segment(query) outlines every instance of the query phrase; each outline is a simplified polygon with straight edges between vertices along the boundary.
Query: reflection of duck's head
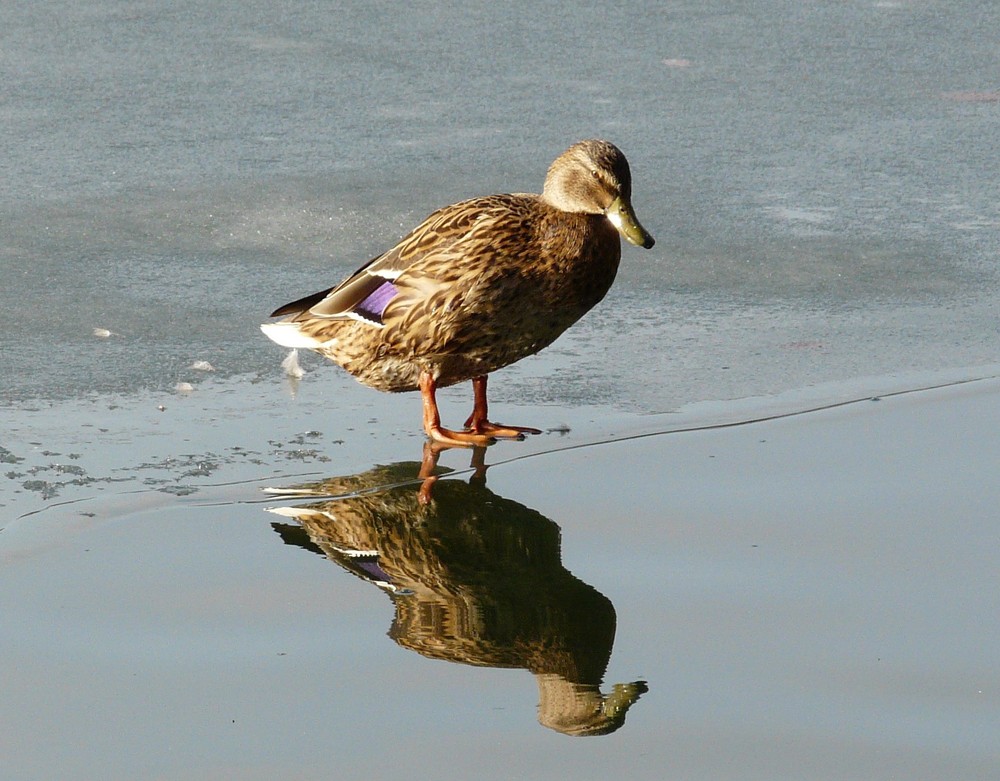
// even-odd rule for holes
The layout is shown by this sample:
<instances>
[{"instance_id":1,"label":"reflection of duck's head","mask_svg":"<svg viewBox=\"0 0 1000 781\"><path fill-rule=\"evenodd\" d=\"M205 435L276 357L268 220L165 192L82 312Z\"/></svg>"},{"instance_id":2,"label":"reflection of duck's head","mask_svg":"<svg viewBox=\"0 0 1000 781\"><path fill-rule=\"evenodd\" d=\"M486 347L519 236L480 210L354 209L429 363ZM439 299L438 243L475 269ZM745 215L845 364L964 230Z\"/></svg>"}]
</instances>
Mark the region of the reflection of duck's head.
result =
<instances>
[{"instance_id":1,"label":"reflection of duck's head","mask_svg":"<svg viewBox=\"0 0 1000 781\"><path fill-rule=\"evenodd\" d=\"M604 595L571 574L561 563L559 526L536 511L491 492L480 480L467 483L454 479L438 479L431 504L423 503L413 482L416 466L411 463L380 467L346 478L335 478L299 489L299 495L336 495L340 498L274 510L297 521L308 535L309 545L346 569L378 585L391 594L396 613L389 635L400 645L428 657L473 665L527 669L536 676L540 690L539 720L546 726L571 735L604 734L620 727L628 708L646 688L644 684L617 685L607 697L599 689L612 650L616 621L614 607ZM277 525L286 541L302 544L287 526Z\"/></svg>"},{"instance_id":2,"label":"reflection of duck's head","mask_svg":"<svg viewBox=\"0 0 1000 781\"><path fill-rule=\"evenodd\" d=\"M624 723L628 710L648 688L644 681L621 684L615 684L610 694L603 694L597 687L587 687L571 683L555 675L542 675L537 677L539 692L538 721L550 729L572 736L596 736L609 734L619 729Z\"/></svg>"}]
</instances>

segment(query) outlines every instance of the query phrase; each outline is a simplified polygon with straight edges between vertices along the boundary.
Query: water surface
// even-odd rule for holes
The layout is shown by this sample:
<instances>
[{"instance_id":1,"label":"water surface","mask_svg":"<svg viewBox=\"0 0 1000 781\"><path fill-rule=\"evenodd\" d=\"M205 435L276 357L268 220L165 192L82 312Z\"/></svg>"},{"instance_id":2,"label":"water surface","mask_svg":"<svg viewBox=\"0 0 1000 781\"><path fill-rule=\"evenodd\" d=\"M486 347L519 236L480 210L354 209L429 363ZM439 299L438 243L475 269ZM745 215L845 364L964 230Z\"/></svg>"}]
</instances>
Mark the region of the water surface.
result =
<instances>
[{"instance_id":1,"label":"water surface","mask_svg":"<svg viewBox=\"0 0 1000 781\"><path fill-rule=\"evenodd\" d=\"M539 6L108 2L7 4L1 29L0 242L0 431L0 746L11 778L368 778L399 774L472 778L872 778L889 777L996 778L998 768L996 497L1000 191L994 168L1000 133L996 4L984 2L731 3ZM488 449L481 464L463 450L442 454L431 504L421 504L419 399L375 393L306 355L301 383L282 376L283 353L256 330L274 306L332 284L446 202L497 191L538 191L549 162L575 139L597 136L617 142L632 162L635 210L658 244L648 253L627 246L619 279L605 301L547 351L496 374L490 389L499 419L541 427L545 435ZM442 393L445 420L465 419L468 388ZM324 495L277 496L263 489L306 485Z\"/></svg>"}]
</instances>

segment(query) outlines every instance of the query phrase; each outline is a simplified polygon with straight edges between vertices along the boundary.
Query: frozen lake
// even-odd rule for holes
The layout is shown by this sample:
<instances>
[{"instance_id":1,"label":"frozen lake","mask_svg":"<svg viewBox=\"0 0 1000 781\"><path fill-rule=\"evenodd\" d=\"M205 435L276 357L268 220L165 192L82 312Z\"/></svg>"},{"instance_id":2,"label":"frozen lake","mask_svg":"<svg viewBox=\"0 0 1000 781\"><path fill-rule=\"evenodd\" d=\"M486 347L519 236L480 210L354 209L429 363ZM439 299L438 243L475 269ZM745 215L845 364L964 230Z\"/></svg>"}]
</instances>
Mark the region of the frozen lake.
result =
<instances>
[{"instance_id":1,"label":"frozen lake","mask_svg":"<svg viewBox=\"0 0 1000 781\"><path fill-rule=\"evenodd\" d=\"M0 168L0 372L0 629L4 658L0 745L13 778L363 778L412 769L467 778L594 778L625 769L635 778L752 778L997 777L1000 697L996 671L996 378L1000 373L1000 80L1000 6L990 2L677 2L640 6L422 3L406 6L240 3L50 2L10 3L3 9ZM411 506L382 537L358 521L353 544L382 551L363 583L333 530L261 510L304 503L269 499L260 489L352 476L359 481L415 476L422 445L417 397L380 395L310 355L300 384L281 375L282 352L256 329L273 307L336 282L441 205L487 192L539 191L548 163L575 139L607 137L630 158L636 214L658 241L650 252L625 247L618 281L605 301L547 351L495 375L490 395L501 415L546 430L542 438L490 448L487 485L468 479L469 453L446 452L439 509L416 537ZM576 741L538 725L557 709L552 658L525 652L553 639L523 608L532 579L557 585L534 605L569 635L614 637L566 644L591 694L642 681L648 688L613 735ZM450 615L434 584L496 620L438 634L437 656L419 651L413 621ZM854 401L857 405L732 429L677 432ZM467 413L468 387L442 394L453 419ZM551 570L503 556L539 545ZM489 555L435 560L433 549L479 547ZM384 583L418 594L417 611ZM420 557L390 556L399 539ZM522 643L504 651L501 628Z\"/></svg>"},{"instance_id":2,"label":"frozen lake","mask_svg":"<svg viewBox=\"0 0 1000 781\"><path fill-rule=\"evenodd\" d=\"M695 3L670 3L648 12L597 5L551 13L524 5L516 11L435 4L402 13L272 4L31 3L6 10L3 55L7 83L0 173L3 269L5 399L71 398L90 391L170 390L194 359L208 360L224 375L274 372L276 349L252 330L272 307L330 283L389 246L431 210L461 198L498 191L538 190L550 160L578 137L608 137L624 149L633 166L636 210L659 242L651 253L627 249L621 276L607 303L557 346L567 376L554 388L548 366L535 382L530 362L509 381L511 397L584 401L593 394L638 411L664 411L697 400L739 398L847 378L997 361L997 263L1000 214L995 159L1000 140L995 4L914 2L726 3L710 11ZM609 385L609 377L632 376L640 345L643 379ZM97 341L95 327L118 335Z\"/></svg>"}]
</instances>

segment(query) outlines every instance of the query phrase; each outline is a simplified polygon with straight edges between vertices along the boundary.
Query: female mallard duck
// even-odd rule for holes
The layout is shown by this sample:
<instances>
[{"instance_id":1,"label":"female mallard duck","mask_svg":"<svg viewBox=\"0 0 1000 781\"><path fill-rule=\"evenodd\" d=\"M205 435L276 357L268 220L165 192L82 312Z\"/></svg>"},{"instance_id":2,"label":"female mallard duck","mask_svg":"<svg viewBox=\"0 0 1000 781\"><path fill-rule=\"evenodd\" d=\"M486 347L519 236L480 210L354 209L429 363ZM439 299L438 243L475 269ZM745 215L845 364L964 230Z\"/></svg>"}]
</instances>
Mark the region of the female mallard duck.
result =
<instances>
[{"instance_id":1,"label":"female mallard duck","mask_svg":"<svg viewBox=\"0 0 1000 781\"><path fill-rule=\"evenodd\" d=\"M615 279L621 252L619 233L632 243L650 249L655 241L636 220L631 203L631 174L625 155L609 141L587 140L573 145L549 167L542 194L503 194L468 200L437 210L388 252L372 260L337 286L284 305L270 315L288 318L260 326L269 339L287 347L312 349L342 366L362 383L386 392L421 390L424 430L433 441L448 446L486 445L495 437L519 437L538 429L498 425L488 421L486 385L488 374L545 348L602 299ZM437 388L472 379L475 405L463 432L442 428L435 397Z\"/></svg>"}]
</instances>

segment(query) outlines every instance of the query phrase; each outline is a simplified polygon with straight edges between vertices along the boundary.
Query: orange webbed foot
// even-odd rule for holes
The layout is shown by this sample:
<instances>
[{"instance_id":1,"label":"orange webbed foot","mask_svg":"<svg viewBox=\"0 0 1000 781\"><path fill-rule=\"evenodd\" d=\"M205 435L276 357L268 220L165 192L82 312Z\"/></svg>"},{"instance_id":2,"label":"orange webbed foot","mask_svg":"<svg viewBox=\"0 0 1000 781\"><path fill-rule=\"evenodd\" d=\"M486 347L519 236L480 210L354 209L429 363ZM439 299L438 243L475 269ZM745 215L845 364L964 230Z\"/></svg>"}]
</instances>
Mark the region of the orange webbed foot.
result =
<instances>
[{"instance_id":1,"label":"orange webbed foot","mask_svg":"<svg viewBox=\"0 0 1000 781\"><path fill-rule=\"evenodd\" d=\"M526 434L542 434L541 430L529 427L510 426L493 423L488 420L487 381L487 376L473 378L474 402L473 412L465 422L466 430L478 434L483 434L498 438L524 439Z\"/></svg>"},{"instance_id":2,"label":"orange webbed foot","mask_svg":"<svg viewBox=\"0 0 1000 781\"><path fill-rule=\"evenodd\" d=\"M524 439L527 434L535 435L542 434L541 430L532 427L510 426L498 424L483 420L475 420L474 414L465 423L466 430L473 433L486 435L496 438Z\"/></svg>"},{"instance_id":3,"label":"orange webbed foot","mask_svg":"<svg viewBox=\"0 0 1000 781\"><path fill-rule=\"evenodd\" d=\"M472 431L454 431L438 425L430 427L426 432L434 445L445 448L452 447L485 447L494 443L496 435L492 433Z\"/></svg>"}]
</instances>

